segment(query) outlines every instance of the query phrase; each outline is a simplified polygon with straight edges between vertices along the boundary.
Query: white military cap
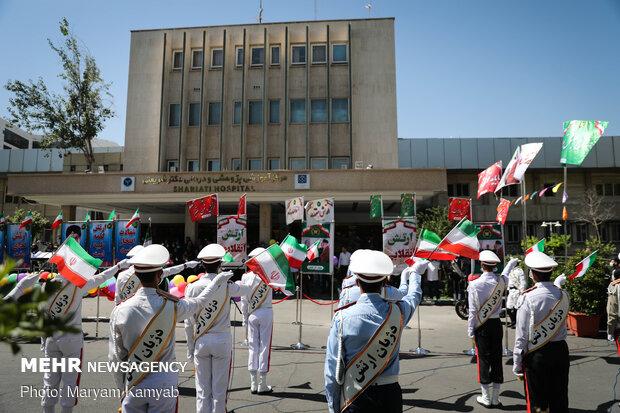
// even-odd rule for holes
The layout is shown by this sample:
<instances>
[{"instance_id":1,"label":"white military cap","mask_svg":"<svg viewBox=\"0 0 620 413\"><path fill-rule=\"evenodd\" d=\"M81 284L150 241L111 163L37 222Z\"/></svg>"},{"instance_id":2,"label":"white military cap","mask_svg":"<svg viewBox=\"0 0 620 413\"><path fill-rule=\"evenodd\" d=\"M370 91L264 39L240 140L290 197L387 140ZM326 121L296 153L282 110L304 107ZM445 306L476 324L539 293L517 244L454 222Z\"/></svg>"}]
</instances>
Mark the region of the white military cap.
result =
<instances>
[{"instance_id":1,"label":"white military cap","mask_svg":"<svg viewBox=\"0 0 620 413\"><path fill-rule=\"evenodd\" d=\"M355 256L355 260L351 260L349 267L349 270L356 275L359 280L364 282L371 283L381 282L388 277L387 276L392 274L394 266L389 256L382 252L373 250L358 250L354 252Z\"/></svg>"},{"instance_id":2,"label":"white military cap","mask_svg":"<svg viewBox=\"0 0 620 413\"><path fill-rule=\"evenodd\" d=\"M256 256L265 251L265 248L259 247L258 247L254 249L248 254L249 259L250 258L252 258Z\"/></svg>"},{"instance_id":3,"label":"white military cap","mask_svg":"<svg viewBox=\"0 0 620 413\"><path fill-rule=\"evenodd\" d=\"M484 264L490 265L494 265L500 263L500 259L499 258L493 251L488 250L484 250L480 252L479 257L479 261Z\"/></svg>"},{"instance_id":4,"label":"white military cap","mask_svg":"<svg viewBox=\"0 0 620 413\"><path fill-rule=\"evenodd\" d=\"M139 252L145 248L143 246L138 244L139 245L137 245L130 249L126 255L128 257L132 257L136 255Z\"/></svg>"},{"instance_id":5,"label":"white military cap","mask_svg":"<svg viewBox=\"0 0 620 413\"><path fill-rule=\"evenodd\" d=\"M164 246L157 244L152 244L146 247L145 247L132 257L129 259L129 264L133 265L136 273L142 273L155 271L164 268L170 257L168 250Z\"/></svg>"},{"instance_id":6,"label":"white military cap","mask_svg":"<svg viewBox=\"0 0 620 413\"><path fill-rule=\"evenodd\" d=\"M544 273L551 272L558 265L557 262L544 253L537 251L533 251L525 256L525 265L534 270L540 272Z\"/></svg>"},{"instance_id":7,"label":"white military cap","mask_svg":"<svg viewBox=\"0 0 620 413\"><path fill-rule=\"evenodd\" d=\"M215 263L221 260L226 253L225 249L221 245L213 243L215 244L210 244L204 247L198 254L197 258L207 263Z\"/></svg>"}]
</instances>

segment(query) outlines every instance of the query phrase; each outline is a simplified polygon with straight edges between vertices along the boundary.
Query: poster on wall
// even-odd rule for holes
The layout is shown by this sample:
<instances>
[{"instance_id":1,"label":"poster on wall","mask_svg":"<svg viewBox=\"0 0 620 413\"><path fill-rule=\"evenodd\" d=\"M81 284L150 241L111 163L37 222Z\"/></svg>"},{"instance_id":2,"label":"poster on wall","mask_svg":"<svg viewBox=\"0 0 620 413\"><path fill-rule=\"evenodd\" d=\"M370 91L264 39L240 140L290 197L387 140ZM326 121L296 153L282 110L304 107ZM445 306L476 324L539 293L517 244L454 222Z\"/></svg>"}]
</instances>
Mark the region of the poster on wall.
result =
<instances>
[{"instance_id":1,"label":"poster on wall","mask_svg":"<svg viewBox=\"0 0 620 413\"><path fill-rule=\"evenodd\" d=\"M505 253L503 235L501 225L497 223L477 223L476 226L481 229L478 234L478 238L480 245L480 250L491 250L500 258L501 262L497 266L496 274L500 274L503 269ZM475 263L474 274L481 274L480 262L476 260Z\"/></svg>"},{"instance_id":2,"label":"poster on wall","mask_svg":"<svg viewBox=\"0 0 620 413\"><path fill-rule=\"evenodd\" d=\"M76 234L76 238L84 249L87 250L87 223L80 221L71 221L69 222L63 222L61 228L61 243L65 241L65 240L69 234Z\"/></svg>"},{"instance_id":3,"label":"poster on wall","mask_svg":"<svg viewBox=\"0 0 620 413\"><path fill-rule=\"evenodd\" d=\"M319 257L311 262L305 261L303 262L301 271L305 273L324 274L333 274L333 261L331 258L334 254L334 223L328 223L310 225L305 222L302 231L301 240L308 248L319 240Z\"/></svg>"},{"instance_id":4,"label":"poster on wall","mask_svg":"<svg viewBox=\"0 0 620 413\"><path fill-rule=\"evenodd\" d=\"M247 220L246 215L236 216L238 215L219 215L217 221L217 243L224 247L226 251L232 255L234 261L230 264L235 264L242 265L247 259Z\"/></svg>"},{"instance_id":5,"label":"poster on wall","mask_svg":"<svg viewBox=\"0 0 620 413\"><path fill-rule=\"evenodd\" d=\"M115 227L115 234L114 238L115 244L114 257L115 263L125 259L129 250L140 243L140 221L133 222L130 227L126 229L126 225L130 220L117 220Z\"/></svg>"},{"instance_id":6,"label":"poster on wall","mask_svg":"<svg viewBox=\"0 0 620 413\"><path fill-rule=\"evenodd\" d=\"M26 227L20 228L20 224L9 224L7 227L7 255L14 260L21 260L23 261L19 268L30 268L31 248L31 225L27 225Z\"/></svg>"},{"instance_id":7,"label":"poster on wall","mask_svg":"<svg viewBox=\"0 0 620 413\"><path fill-rule=\"evenodd\" d=\"M413 255L417 239L416 221L415 217L410 217L402 218L384 218L382 221L383 252L391 258L397 272L402 270L406 265L405 260Z\"/></svg>"},{"instance_id":8,"label":"poster on wall","mask_svg":"<svg viewBox=\"0 0 620 413\"><path fill-rule=\"evenodd\" d=\"M91 221L89 224L89 229L88 242L89 246L88 251L90 255L103 261L100 267L109 267L113 265L113 235L114 221Z\"/></svg>"}]
</instances>

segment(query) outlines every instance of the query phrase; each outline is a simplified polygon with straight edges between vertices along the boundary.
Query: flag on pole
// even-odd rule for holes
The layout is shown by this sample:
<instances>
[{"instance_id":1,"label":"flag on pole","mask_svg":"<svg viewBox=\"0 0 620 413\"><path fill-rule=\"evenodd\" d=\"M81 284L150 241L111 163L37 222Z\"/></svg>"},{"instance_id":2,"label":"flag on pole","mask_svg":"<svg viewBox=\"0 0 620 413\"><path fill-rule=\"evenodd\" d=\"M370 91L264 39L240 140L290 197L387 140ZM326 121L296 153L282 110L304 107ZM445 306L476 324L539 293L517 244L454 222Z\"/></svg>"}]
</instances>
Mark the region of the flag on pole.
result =
<instances>
[{"instance_id":1,"label":"flag on pole","mask_svg":"<svg viewBox=\"0 0 620 413\"><path fill-rule=\"evenodd\" d=\"M557 193L557 192L562 185L563 185L563 182L561 182L557 184L553 187L552 191L553 193Z\"/></svg>"},{"instance_id":2,"label":"flag on pole","mask_svg":"<svg viewBox=\"0 0 620 413\"><path fill-rule=\"evenodd\" d=\"M471 198L460 198L452 197L448 199L448 220L453 221L459 221L464 218L471 219Z\"/></svg>"},{"instance_id":3,"label":"flag on pole","mask_svg":"<svg viewBox=\"0 0 620 413\"><path fill-rule=\"evenodd\" d=\"M567 221L569 217L568 212L566 206L563 207L562 215L562 219L563 221Z\"/></svg>"},{"instance_id":4,"label":"flag on pole","mask_svg":"<svg viewBox=\"0 0 620 413\"><path fill-rule=\"evenodd\" d=\"M88 210L84 218L83 222L84 224L88 224L91 220L90 210L89 212Z\"/></svg>"},{"instance_id":5,"label":"flag on pole","mask_svg":"<svg viewBox=\"0 0 620 413\"><path fill-rule=\"evenodd\" d=\"M523 196L520 196L515 200L514 205L517 205L523 198Z\"/></svg>"},{"instance_id":6,"label":"flag on pole","mask_svg":"<svg viewBox=\"0 0 620 413\"><path fill-rule=\"evenodd\" d=\"M595 251L585 258L576 265L575 272L568 277L571 280L584 276L589 268L593 265L597 257L597 252L599 251Z\"/></svg>"},{"instance_id":7,"label":"flag on pole","mask_svg":"<svg viewBox=\"0 0 620 413\"><path fill-rule=\"evenodd\" d=\"M28 212L21 222L19 226L19 229L21 229L33 223L33 217L31 211L28 211Z\"/></svg>"},{"instance_id":8,"label":"flag on pole","mask_svg":"<svg viewBox=\"0 0 620 413\"><path fill-rule=\"evenodd\" d=\"M78 287L82 287L94 276L102 261L89 255L73 237L68 237L62 245L58 249L50 259L50 262L56 265L60 275Z\"/></svg>"},{"instance_id":9,"label":"flag on pole","mask_svg":"<svg viewBox=\"0 0 620 413\"><path fill-rule=\"evenodd\" d=\"M477 200L483 195L487 193L493 193L500 181L502 173L502 161L498 161L480 173L478 175L478 183Z\"/></svg>"},{"instance_id":10,"label":"flag on pole","mask_svg":"<svg viewBox=\"0 0 620 413\"><path fill-rule=\"evenodd\" d=\"M542 239L532 246L525 251L525 255L527 255L532 252L536 251L540 252L544 252L545 242L545 238Z\"/></svg>"},{"instance_id":11,"label":"flag on pole","mask_svg":"<svg viewBox=\"0 0 620 413\"><path fill-rule=\"evenodd\" d=\"M234 258L230 252L226 252L222 258L222 261L226 263L229 263L234 262Z\"/></svg>"},{"instance_id":12,"label":"flag on pole","mask_svg":"<svg viewBox=\"0 0 620 413\"><path fill-rule=\"evenodd\" d=\"M113 209L110 213L107 219L109 221L113 221L117 219L117 215L115 209Z\"/></svg>"},{"instance_id":13,"label":"flag on pole","mask_svg":"<svg viewBox=\"0 0 620 413\"><path fill-rule=\"evenodd\" d=\"M247 194L243 194L239 199L237 217L248 214L247 213Z\"/></svg>"},{"instance_id":14,"label":"flag on pole","mask_svg":"<svg viewBox=\"0 0 620 413\"><path fill-rule=\"evenodd\" d=\"M63 216L62 209L55 218L51 226L52 229L56 229L62 225L64 218L63 220Z\"/></svg>"},{"instance_id":15,"label":"flag on pole","mask_svg":"<svg viewBox=\"0 0 620 413\"><path fill-rule=\"evenodd\" d=\"M583 161L593 147L598 141L603 134L608 125L608 121L587 121L573 120L563 122L564 133L562 146L560 163L565 165L569 164L576 165L581 165Z\"/></svg>"},{"instance_id":16,"label":"flag on pole","mask_svg":"<svg viewBox=\"0 0 620 413\"><path fill-rule=\"evenodd\" d=\"M125 228L127 229L131 227L134 223L140 220L140 218L139 209L136 209L136 210L129 221L126 223Z\"/></svg>"},{"instance_id":17,"label":"flag on pole","mask_svg":"<svg viewBox=\"0 0 620 413\"><path fill-rule=\"evenodd\" d=\"M288 199L286 202L286 224L289 225L293 222L297 220L304 220L304 197L295 197L297 198Z\"/></svg>"},{"instance_id":18,"label":"flag on pole","mask_svg":"<svg viewBox=\"0 0 620 413\"><path fill-rule=\"evenodd\" d=\"M300 269L303 262L306 258L307 252L307 246L303 244L298 243L295 237L289 234L285 238L281 243L280 246L288 261L290 267L296 269Z\"/></svg>"},{"instance_id":19,"label":"flag on pole","mask_svg":"<svg viewBox=\"0 0 620 413\"><path fill-rule=\"evenodd\" d=\"M382 196L380 195L371 195L370 198L370 218L381 218L383 215L383 207Z\"/></svg>"},{"instance_id":20,"label":"flag on pole","mask_svg":"<svg viewBox=\"0 0 620 413\"><path fill-rule=\"evenodd\" d=\"M502 225L504 225L508 215L510 205L510 201L506 199L502 198L501 198L499 203L497 207L497 212L496 221Z\"/></svg>"},{"instance_id":21,"label":"flag on pole","mask_svg":"<svg viewBox=\"0 0 620 413\"><path fill-rule=\"evenodd\" d=\"M531 164L543 145L542 143L529 143L517 147L498 184L495 190L497 192L506 186L517 184L521 182L526 171L530 164Z\"/></svg>"},{"instance_id":22,"label":"flag on pole","mask_svg":"<svg viewBox=\"0 0 620 413\"><path fill-rule=\"evenodd\" d=\"M318 240L316 242L311 245L308 249L308 251L306 257L309 262L313 261L314 260L320 256L320 251L321 253L319 246L321 242L322 241Z\"/></svg>"},{"instance_id":23,"label":"flag on pole","mask_svg":"<svg viewBox=\"0 0 620 413\"><path fill-rule=\"evenodd\" d=\"M187 201L186 203L192 222L194 222L214 216L217 217L219 213L219 207L218 198L217 194L211 194L204 197L191 200Z\"/></svg>"},{"instance_id":24,"label":"flag on pole","mask_svg":"<svg viewBox=\"0 0 620 413\"><path fill-rule=\"evenodd\" d=\"M566 203L567 199L568 199L568 195L565 189L563 192L562 198L562 202L563 204Z\"/></svg>"},{"instance_id":25,"label":"flag on pole","mask_svg":"<svg viewBox=\"0 0 620 413\"><path fill-rule=\"evenodd\" d=\"M294 278L290 271L289 264L286 256L281 248L278 244L271 244L265 251L250 259L246 263L247 268L256 274L267 284L272 288L281 290L287 295L292 295L295 290L295 285Z\"/></svg>"},{"instance_id":26,"label":"flag on pole","mask_svg":"<svg viewBox=\"0 0 620 413\"><path fill-rule=\"evenodd\" d=\"M543 197L546 191L552 187L547 187L543 188L538 194L538 198Z\"/></svg>"},{"instance_id":27,"label":"flag on pole","mask_svg":"<svg viewBox=\"0 0 620 413\"><path fill-rule=\"evenodd\" d=\"M481 231L472 222L464 218L442 239L438 247L454 254L473 259L478 259L480 246L477 234Z\"/></svg>"},{"instance_id":28,"label":"flag on pole","mask_svg":"<svg viewBox=\"0 0 620 413\"><path fill-rule=\"evenodd\" d=\"M427 229L423 229L417 241L417 244L414 250L414 256L408 260L414 261L413 257L426 258L430 260L449 261L456 259L456 255L439 248L438 247L442 239L435 233Z\"/></svg>"},{"instance_id":29,"label":"flag on pole","mask_svg":"<svg viewBox=\"0 0 620 413\"><path fill-rule=\"evenodd\" d=\"M409 217L414 216L415 212L415 195L412 193L401 193L401 210L400 217Z\"/></svg>"}]
</instances>

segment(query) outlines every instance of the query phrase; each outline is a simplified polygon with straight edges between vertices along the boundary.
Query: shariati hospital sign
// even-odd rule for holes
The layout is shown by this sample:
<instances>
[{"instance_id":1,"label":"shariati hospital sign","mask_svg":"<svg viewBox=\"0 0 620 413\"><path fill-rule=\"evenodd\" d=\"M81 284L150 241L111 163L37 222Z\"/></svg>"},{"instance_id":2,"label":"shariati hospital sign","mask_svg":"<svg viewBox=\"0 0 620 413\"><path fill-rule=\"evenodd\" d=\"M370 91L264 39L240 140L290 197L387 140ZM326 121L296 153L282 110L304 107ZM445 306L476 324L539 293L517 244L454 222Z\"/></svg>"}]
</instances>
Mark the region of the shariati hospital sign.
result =
<instances>
[{"instance_id":1,"label":"shariati hospital sign","mask_svg":"<svg viewBox=\"0 0 620 413\"><path fill-rule=\"evenodd\" d=\"M276 173L268 172L266 173L250 173L240 174L236 173L202 174L198 175L178 174L173 175L167 174L147 176L142 178L141 184L147 186L155 186L168 189L176 193L211 193L234 192L253 192L260 190L261 184L279 184L287 180L288 176Z\"/></svg>"}]
</instances>

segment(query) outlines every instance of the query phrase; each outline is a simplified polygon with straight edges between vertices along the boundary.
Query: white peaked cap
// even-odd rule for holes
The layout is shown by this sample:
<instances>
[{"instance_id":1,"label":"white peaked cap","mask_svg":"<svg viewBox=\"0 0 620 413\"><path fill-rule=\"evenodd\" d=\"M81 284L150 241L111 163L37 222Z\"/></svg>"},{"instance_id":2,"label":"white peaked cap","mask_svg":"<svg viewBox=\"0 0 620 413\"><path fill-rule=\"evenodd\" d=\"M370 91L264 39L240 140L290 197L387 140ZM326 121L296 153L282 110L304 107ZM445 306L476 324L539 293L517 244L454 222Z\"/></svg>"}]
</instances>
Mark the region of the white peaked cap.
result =
<instances>
[{"instance_id":1,"label":"white peaked cap","mask_svg":"<svg viewBox=\"0 0 620 413\"><path fill-rule=\"evenodd\" d=\"M545 273L550 272L558 265L557 262L544 253L537 251L533 251L525 256L525 265L532 269L536 271Z\"/></svg>"},{"instance_id":2,"label":"white peaked cap","mask_svg":"<svg viewBox=\"0 0 620 413\"><path fill-rule=\"evenodd\" d=\"M132 257L136 255L139 252L144 249L144 246L139 244L130 249L126 255L128 257Z\"/></svg>"},{"instance_id":3,"label":"white peaked cap","mask_svg":"<svg viewBox=\"0 0 620 413\"><path fill-rule=\"evenodd\" d=\"M129 263L133 265L136 273L152 272L163 268L169 260L170 256L169 251L163 246L159 244L152 244L146 247L145 247L132 257L130 258Z\"/></svg>"},{"instance_id":4,"label":"white peaked cap","mask_svg":"<svg viewBox=\"0 0 620 413\"><path fill-rule=\"evenodd\" d=\"M499 258L493 251L488 250L484 250L480 252L479 256L479 260L480 262L485 264L492 265L500 263L501 260Z\"/></svg>"},{"instance_id":5,"label":"white peaked cap","mask_svg":"<svg viewBox=\"0 0 620 413\"><path fill-rule=\"evenodd\" d=\"M394 266L388 255L380 251L370 250L357 250L351 256L355 255L355 260L351 260L349 267L349 270L356 275L359 280L368 283L374 283L383 281L386 277L392 274Z\"/></svg>"},{"instance_id":6,"label":"white peaked cap","mask_svg":"<svg viewBox=\"0 0 620 413\"><path fill-rule=\"evenodd\" d=\"M204 247L198 254L197 258L207 263L214 263L221 260L226 253L225 249L221 245L213 243L215 244L210 244Z\"/></svg>"},{"instance_id":7,"label":"white peaked cap","mask_svg":"<svg viewBox=\"0 0 620 413\"><path fill-rule=\"evenodd\" d=\"M266 250L266 249L262 247L258 247L254 249L248 254L249 259L250 258L252 258L258 255Z\"/></svg>"}]
</instances>

